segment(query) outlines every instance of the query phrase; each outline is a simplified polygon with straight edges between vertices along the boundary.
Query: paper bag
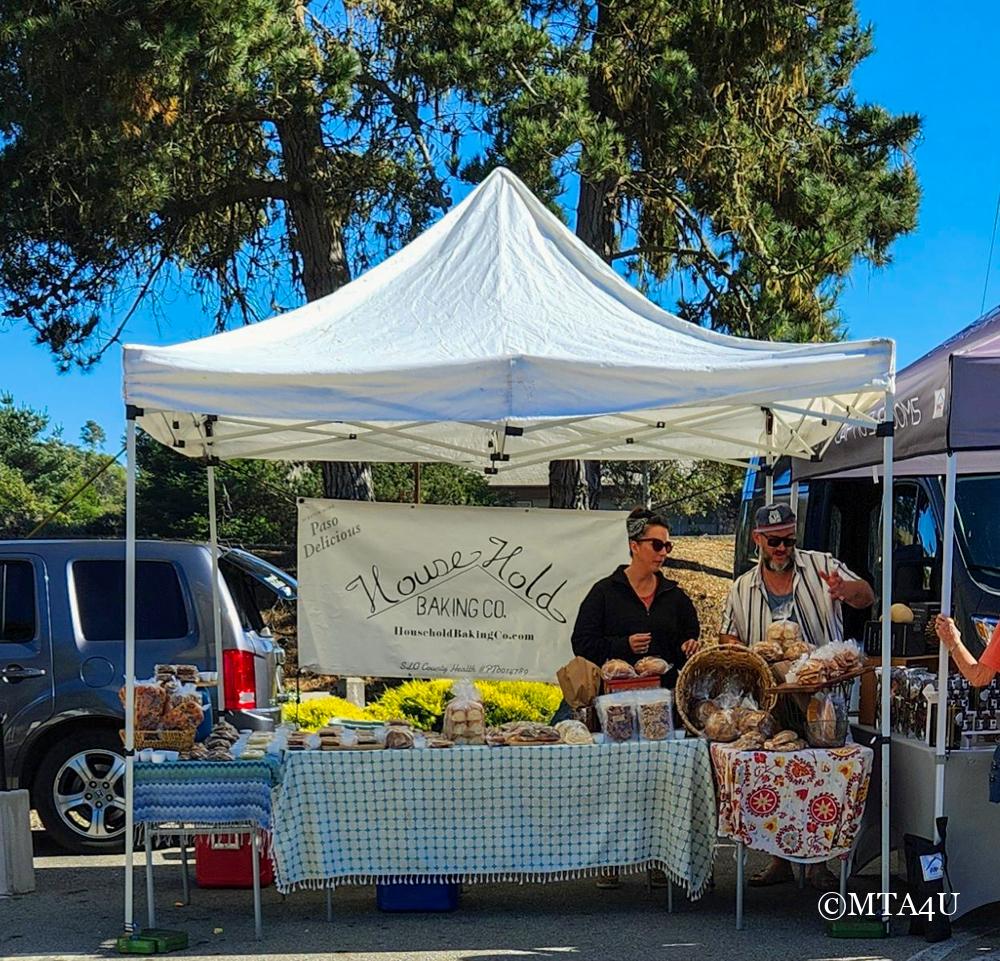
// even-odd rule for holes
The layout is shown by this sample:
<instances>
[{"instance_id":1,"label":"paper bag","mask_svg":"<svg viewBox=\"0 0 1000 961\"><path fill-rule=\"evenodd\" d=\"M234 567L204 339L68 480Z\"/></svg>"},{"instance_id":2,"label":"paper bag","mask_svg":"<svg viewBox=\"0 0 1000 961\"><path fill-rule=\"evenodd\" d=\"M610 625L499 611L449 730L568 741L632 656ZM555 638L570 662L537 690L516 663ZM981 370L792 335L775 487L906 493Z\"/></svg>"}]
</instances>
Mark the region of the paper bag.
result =
<instances>
[{"instance_id":1,"label":"paper bag","mask_svg":"<svg viewBox=\"0 0 1000 961\"><path fill-rule=\"evenodd\" d=\"M589 706L600 692L601 686L601 676L599 667L583 657L577 656L557 671L557 678L565 700L570 707L575 709Z\"/></svg>"}]
</instances>

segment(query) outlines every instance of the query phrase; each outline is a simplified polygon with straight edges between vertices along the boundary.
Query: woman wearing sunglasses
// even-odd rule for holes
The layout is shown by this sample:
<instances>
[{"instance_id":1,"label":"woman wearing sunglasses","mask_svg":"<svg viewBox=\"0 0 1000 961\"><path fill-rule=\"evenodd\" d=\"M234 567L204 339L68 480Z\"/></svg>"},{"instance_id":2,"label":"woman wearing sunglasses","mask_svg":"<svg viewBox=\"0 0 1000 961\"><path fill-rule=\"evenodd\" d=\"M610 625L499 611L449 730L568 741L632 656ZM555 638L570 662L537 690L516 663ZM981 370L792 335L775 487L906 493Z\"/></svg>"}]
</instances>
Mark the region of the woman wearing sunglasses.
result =
<instances>
[{"instance_id":1,"label":"woman wearing sunglasses","mask_svg":"<svg viewBox=\"0 0 1000 961\"><path fill-rule=\"evenodd\" d=\"M596 583L581 604L572 635L574 653L600 665L613 657L633 664L647 656L660 657L673 666L660 682L671 689L676 682L677 671L698 648L700 627L695 607L684 591L661 571L672 546L666 520L649 510L637 509L632 511L626 522L630 560Z\"/></svg>"}]
</instances>

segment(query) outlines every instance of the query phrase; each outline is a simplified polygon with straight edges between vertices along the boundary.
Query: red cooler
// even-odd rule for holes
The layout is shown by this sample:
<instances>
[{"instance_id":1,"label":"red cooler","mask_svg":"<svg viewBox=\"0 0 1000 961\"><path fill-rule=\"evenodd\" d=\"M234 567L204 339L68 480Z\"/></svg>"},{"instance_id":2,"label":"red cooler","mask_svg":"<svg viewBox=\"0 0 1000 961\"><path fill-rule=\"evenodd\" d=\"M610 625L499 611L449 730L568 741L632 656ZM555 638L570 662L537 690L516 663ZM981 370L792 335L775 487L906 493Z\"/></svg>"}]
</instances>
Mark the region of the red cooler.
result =
<instances>
[{"instance_id":1,"label":"red cooler","mask_svg":"<svg viewBox=\"0 0 1000 961\"><path fill-rule=\"evenodd\" d=\"M250 838L246 835L220 834L198 835L195 840L195 877L198 886L209 888L249 888L253 887L252 862L252 846ZM273 883L273 869L269 858L261 851L259 861L260 884L263 888Z\"/></svg>"}]
</instances>

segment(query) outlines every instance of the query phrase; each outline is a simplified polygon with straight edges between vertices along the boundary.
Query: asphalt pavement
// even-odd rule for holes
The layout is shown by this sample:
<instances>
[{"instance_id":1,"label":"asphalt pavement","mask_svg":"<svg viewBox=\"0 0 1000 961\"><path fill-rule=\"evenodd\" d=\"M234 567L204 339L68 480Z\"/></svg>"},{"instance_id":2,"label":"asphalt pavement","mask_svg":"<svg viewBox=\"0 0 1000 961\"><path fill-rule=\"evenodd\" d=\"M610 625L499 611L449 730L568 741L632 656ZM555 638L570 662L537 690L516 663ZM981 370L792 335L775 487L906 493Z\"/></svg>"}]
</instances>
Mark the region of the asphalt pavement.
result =
<instances>
[{"instance_id":1,"label":"asphalt pavement","mask_svg":"<svg viewBox=\"0 0 1000 961\"><path fill-rule=\"evenodd\" d=\"M1000 961L1000 910L986 907L959 920L951 940L934 946L905 934L906 923L898 920L889 939L847 940L828 938L817 910L817 893L791 884L747 891L745 930L734 930L735 867L732 849L721 849L717 858L714 890L692 904L675 889L674 912L668 914L664 889L647 889L644 876L625 877L620 890L599 890L591 880L552 883L468 885L463 891L459 910L448 914L387 914L377 911L373 887L341 887L334 894L334 921L326 922L324 891L303 891L283 898L272 888L264 889L264 939L254 941L251 891L192 888L192 903L183 905L178 851L155 854L157 926L189 932L190 948L172 956L188 958L254 958L263 961L333 958L343 961L465 961L503 961L520 958L577 961L631 961L637 959L716 961L772 961L776 959L863 961L967 961L972 958ZM65 855L35 831L36 892L0 901L0 958L15 961L85 960L116 956L112 944L122 928L123 857ZM136 919L145 921L144 871L136 870ZM852 881L852 890L876 890L877 878L870 876ZM763 861L754 856L751 871Z\"/></svg>"}]
</instances>

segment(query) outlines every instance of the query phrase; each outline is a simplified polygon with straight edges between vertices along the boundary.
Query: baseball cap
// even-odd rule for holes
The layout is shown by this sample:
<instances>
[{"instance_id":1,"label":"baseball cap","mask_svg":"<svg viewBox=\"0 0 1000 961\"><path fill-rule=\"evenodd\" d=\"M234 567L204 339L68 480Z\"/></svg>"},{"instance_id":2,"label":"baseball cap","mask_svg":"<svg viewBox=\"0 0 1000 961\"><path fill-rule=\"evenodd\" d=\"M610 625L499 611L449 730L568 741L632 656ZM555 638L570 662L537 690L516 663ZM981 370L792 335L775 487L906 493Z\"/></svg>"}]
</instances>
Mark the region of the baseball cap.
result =
<instances>
[{"instance_id":1,"label":"baseball cap","mask_svg":"<svg viewBox=\"0 0 1000 961\"><path fill-rule=\"evenodd\" d=\"M755 515L755 523L754 530L760 532L790 528L796 526L796 515L788 506L782 503L767 504L758 509Z\"/></svg>"}]
</instances>

